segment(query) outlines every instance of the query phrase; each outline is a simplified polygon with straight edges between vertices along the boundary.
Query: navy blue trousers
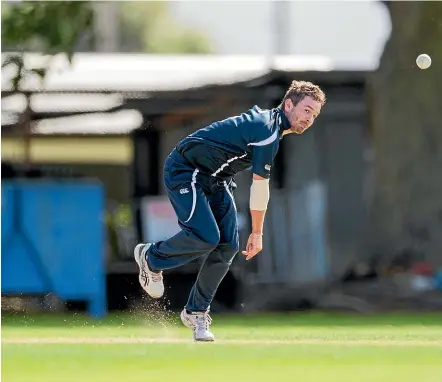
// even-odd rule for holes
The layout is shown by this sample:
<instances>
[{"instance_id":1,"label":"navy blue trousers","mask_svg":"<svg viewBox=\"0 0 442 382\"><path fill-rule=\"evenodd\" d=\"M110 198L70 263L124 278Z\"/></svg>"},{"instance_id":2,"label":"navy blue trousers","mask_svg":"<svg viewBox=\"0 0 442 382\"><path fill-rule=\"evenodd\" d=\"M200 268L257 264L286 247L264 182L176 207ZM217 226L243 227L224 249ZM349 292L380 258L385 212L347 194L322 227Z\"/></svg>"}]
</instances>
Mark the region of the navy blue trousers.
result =
<instances>
[{"instance_id":1,"label":"navy blue trousers","mask_svg":"<svg viewBox=\"0 0 442 382\"><path fill-rule=\"evenodd\" d=\"M174 149L167 159L164 166L164 181L168 196L176 213L181 231L169 239L155 243L150 247L147 253L147 259L149 266L152 270L166 270L181 266L199 257L204 257L197 279L191 290L189 298L185 308L191 311L203 311L210 310L210 305L220 284L227 272L235 256L239 250L237 215L231 184L202 173L192 165Z\"/></svg>"}]
</instances>

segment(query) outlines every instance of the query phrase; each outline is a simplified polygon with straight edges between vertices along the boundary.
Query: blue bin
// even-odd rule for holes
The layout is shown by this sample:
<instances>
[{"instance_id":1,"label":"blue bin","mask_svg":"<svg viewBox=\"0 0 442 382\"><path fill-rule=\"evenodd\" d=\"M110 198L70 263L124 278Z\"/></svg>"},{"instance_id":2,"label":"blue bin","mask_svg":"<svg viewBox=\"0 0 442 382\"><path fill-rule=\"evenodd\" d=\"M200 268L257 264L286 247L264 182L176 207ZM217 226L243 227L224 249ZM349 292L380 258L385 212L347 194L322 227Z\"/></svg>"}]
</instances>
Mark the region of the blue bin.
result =
<instances>
[{"instance_id":1,"label":"blue bin","mask_svg":"<svg viewBox=\"0 0 442 382\"><path fill-rule=\"evenodd\" d=\"M105 226L104 220L105 206L105 193L101 184L93 182L18 181L2 182L2 217L1 242L2 258L2 294L32 294L53 293L63 300L80 300L88 302L88 310L93 317L103 317L106 313Z\"/></svg>"}]
</instances>

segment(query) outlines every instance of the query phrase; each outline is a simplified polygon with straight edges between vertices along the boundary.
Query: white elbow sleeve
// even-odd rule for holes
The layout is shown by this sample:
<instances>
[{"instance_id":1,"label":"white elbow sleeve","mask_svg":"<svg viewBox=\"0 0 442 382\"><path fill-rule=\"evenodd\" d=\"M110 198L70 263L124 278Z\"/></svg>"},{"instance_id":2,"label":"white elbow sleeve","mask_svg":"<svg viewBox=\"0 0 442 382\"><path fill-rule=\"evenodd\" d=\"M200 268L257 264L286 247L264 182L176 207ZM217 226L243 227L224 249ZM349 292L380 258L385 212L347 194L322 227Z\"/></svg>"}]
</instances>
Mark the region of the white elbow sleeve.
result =
<instances>
[{"instance_id":1,"label":"white elbow sleeve","mask_svg":"<svg viewBox=\"0 0 442 382\"><path fill-rule=\"evenodd\" d=\"M269 189L269 179L265 179L259 180L254 179L251 186L250 191L250 210L265 211L267 208L268 203L270 194Z\"/></svg>"}]
</instances>

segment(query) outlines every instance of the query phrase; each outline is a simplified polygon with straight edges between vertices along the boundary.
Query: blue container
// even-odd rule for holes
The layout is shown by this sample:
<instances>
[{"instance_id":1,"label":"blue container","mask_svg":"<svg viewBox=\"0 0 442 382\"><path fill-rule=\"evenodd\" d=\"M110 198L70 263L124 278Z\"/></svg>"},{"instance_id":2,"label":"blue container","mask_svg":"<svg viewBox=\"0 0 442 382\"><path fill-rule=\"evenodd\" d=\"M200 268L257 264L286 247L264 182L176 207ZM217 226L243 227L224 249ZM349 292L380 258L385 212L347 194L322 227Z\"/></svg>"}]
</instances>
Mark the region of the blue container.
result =
<instances>
[{"instance_id":1,"label":"blue container","mask_svg":"<svg viewBox=\"0 0 442 382\"><path fill-rule=\"evenodd\" d=\"M104 220L105 206L105 195L102 185L96 182L11 181L2 183L2 216L1 239L2 275L2 294L39 294L52 292L63 300L79 300L87 301L90 314L98 318L106 314L105 226Z\"/></svg>"}]
</instances>

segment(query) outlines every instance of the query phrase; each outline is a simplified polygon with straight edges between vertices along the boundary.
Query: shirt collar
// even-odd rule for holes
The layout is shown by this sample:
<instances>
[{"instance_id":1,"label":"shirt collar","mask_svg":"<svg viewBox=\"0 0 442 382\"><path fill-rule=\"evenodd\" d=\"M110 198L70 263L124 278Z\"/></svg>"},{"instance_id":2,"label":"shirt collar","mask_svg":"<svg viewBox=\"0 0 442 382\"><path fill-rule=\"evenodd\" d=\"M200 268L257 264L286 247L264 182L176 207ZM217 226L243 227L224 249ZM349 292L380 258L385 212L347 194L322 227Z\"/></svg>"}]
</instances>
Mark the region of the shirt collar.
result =
<instances>
[{"instance_id":1,"label":"shirt collar","mask_svg":"<svg viewBox=\"0 0 442 382\"><path fill-rule=\"evenodd\" d=\"M277 114L276 119L277 117L277 123L281 131L282 131L286 130L290 128L290 123L288 119L281 108L279 107L278 106L275 110Z\"/></svg>"}]
</instances>

